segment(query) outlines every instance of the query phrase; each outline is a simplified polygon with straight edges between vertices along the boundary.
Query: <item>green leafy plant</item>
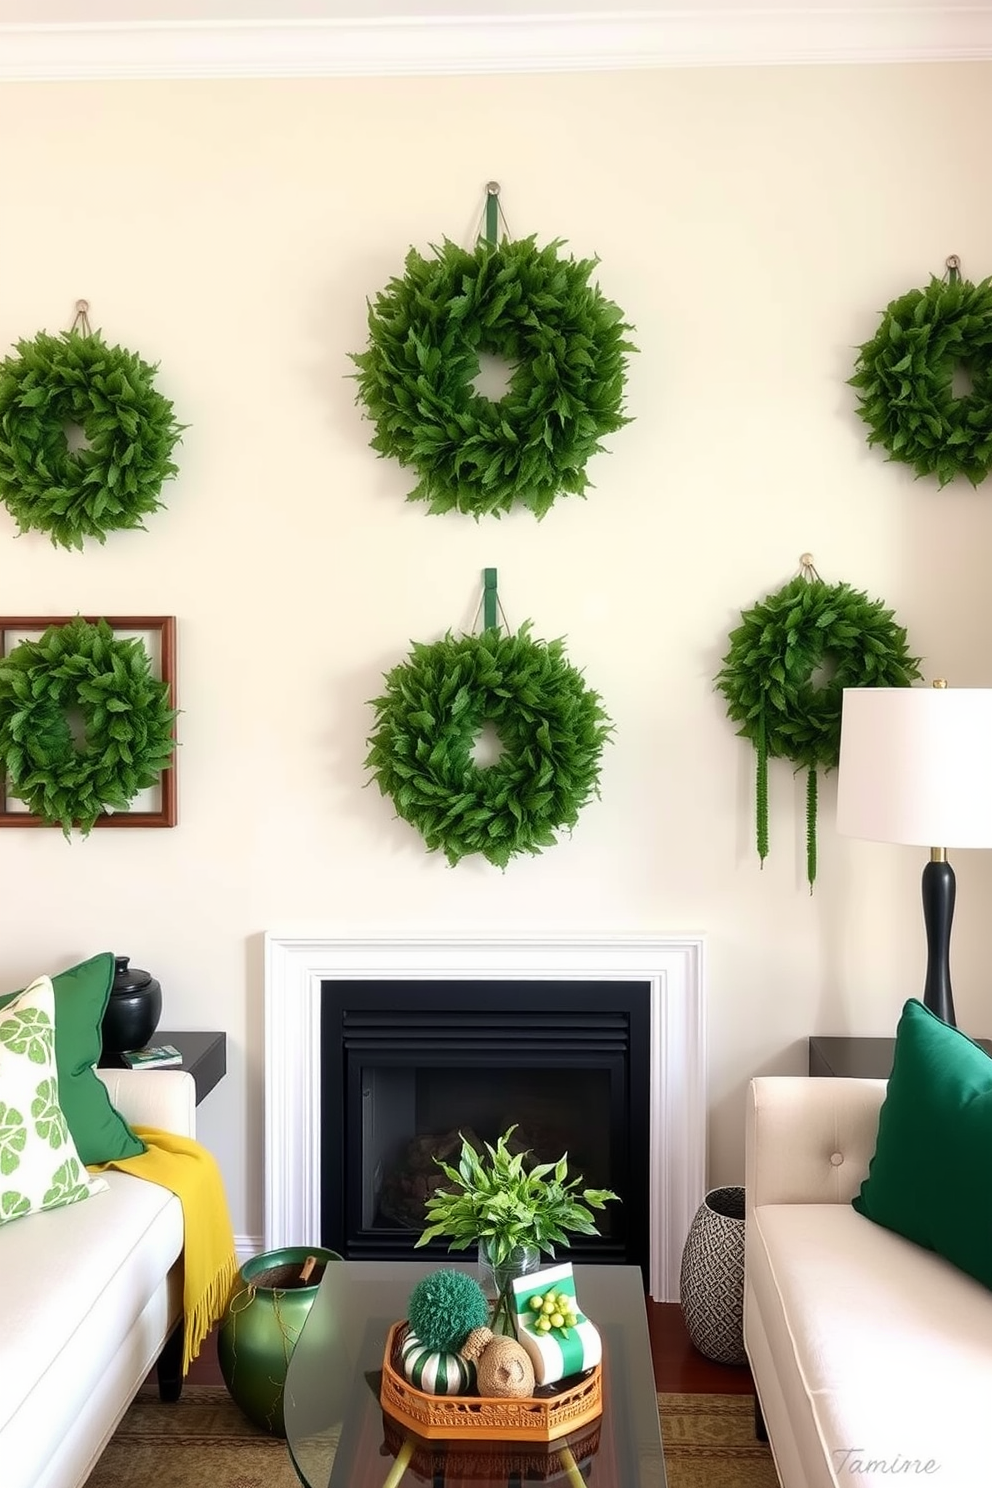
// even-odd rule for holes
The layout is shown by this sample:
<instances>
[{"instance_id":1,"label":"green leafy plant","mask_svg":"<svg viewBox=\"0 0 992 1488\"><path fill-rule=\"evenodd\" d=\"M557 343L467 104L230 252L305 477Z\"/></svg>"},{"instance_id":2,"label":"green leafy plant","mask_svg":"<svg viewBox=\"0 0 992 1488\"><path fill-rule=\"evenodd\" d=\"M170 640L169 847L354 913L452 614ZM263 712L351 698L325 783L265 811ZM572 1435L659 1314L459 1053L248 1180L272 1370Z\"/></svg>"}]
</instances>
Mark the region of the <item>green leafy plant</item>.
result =
<instances>
[{"instance_id":1,"label":"green leafy plant","mask_svg":"<svg viewBox=\"0 0 992 1488\"><path fill-rule=\"evenodd\" d=\"M90 622L80 617L48 627L37 641L22 641L0 660L0 764L5 790L50 825L60 824L67 840L75 826L86 836L102 811L127 809L137 792L158 782L162 771L170 766L174 747L173 728L177 712L171 705L169 684L152 676L149 654L140 638L118 639L105 620ZM79 709L84 725L84 738L77 744L67 715L70 709Z\"/></svg>"},{"instance_id":2,"label":"green leafy plant","mask_svg":"<svg viewBox=\"0 0 992 1488\"><path fill-rule=\"evenodd\" d=\"M519 241L481 242L470 252L446 239L430 260L411 248L402 278L393 278L368 307L369 347L351 358L357 366L358 398L377 427L371 448L415 470L420 480L406 499L426 502L431 513L501 514L520 504L542 518L559 495L586 493L585 462L602 448L600 438L630 422L622 413L627 352L634 351L621 310L588 281L598 261L559 257L560 240L538 249L534 236ZM480 353L496 354L513 368L505 394L495 401L478 394L472 382L480 372Z\"/></svg>"},{"instance_id":3,"label":"green leafy plant","mask_svg":"<svg viewBox=\"0 0 992 1488\"><path fill-rule=\"evenodd\" d=\"M487 1142L481 1155L464 1136L457 1169L439 1159L435 1159L453 1187L436 1191L424 1206L428 1223L415 1245L417 1249L436 1237L449 1237L449 1251L462 1249L481 1242L495 1273L508 1266L517 1251L528 1246L554 1258L556 1245L567 1245L569 1234L596 1235L598 1231L592 1210L602 1210L608 1201L618 1201L618 1196L610 1189L581 1188L582 1177L568 1177L567 1153L554 1163L532 1163L530 1152L511 1152L508 1143L517 1126L513 1125L498 1138L495 1148ZM502 1283L493 1316L494 1332L502 1321L510 1332L509 1278Z\"/></svg>"},{"instance_id":4,"label":"green leafy plant","mask_svg":"<svg viewBox=\"0 0 992 1488\"><path fill-rule=\"evenodd\" d=\"M383 794L392 797L398 815L419 830L429 850L442 850L451 865L476 852L503 869L515 853L535 853L555 844L557 830L573 828L582 807L598 790L601 750L612 729L599 697L567 661L562 640L545 643L531 639L527 623L515 634L504 634L491 627L478 636L446 637L432 644L414 643L410 657L385 675L386 691L372 702L377 717L366 762ZM503 752L486 768L473 761L472 748L486 722L496 729Z\"/></svg>"},{"instance_id":5,"label":"green leafy plant","mask_svg":"<svg viewBox=\"0 0 992 1488\"><path fill-rule=\"evenodd\" d=\"M416 1249L438 1236L450 1237L449 1250L464 1249L475 1242L484 1241L493 1266L505 1266L517 1248L531 1246L554 1258L556 1244L567 1244L567 1234L597 1235L598 1231L592 1211L619 1197L609 1189L581 1188L582 1177L568 1178L567 1153L554 1163L531 1163L529 1152L511 1152L508 1143L517 1126L512 1126L497 1139L496 1147L484 1142L485 1154L480 1154L464 1136L457 1169L436 1158L453 1188L437 1190L426 1203L427 1226L416 1242Z\"/></svg>"},{"instance_id":6,"label":"green leafy plant","mask_svg":"<svg viewBox=\"0 0 992 1488\"><path fill-rule=\"evenodd\" d=\"M908 654L906 630L894 621L892 611L846 584L831 585L802 573L742 615L742 623L729 634L730 645L715 683L726 699L728 717L740 725L737 733L752 742L756 756L756 847L762 863L768 852L767 760L780 757L807 771L807 877L811 888L816 875L817 770L834 768L838 764L843 689L857 687L902 687L919 678L919 659Z\"/></svg>"},{"instance_id":7,"label":"green leafy plant","mask_svg":"<svg viewBox=\"0 0 992 1488\"><path fill-rule=\"evenodd\" d=\"M54 546L80 549L87 537L103 543L109 530L143 527L142 519L162 505L159 496L163 482L178 472L170 457L183 428L173 420L173 405L152 386L155 369L124 348L107 346L97 331L86 335L72 330L57 337L43 332L16 345L17 354L0 362L0 495L22 533L34 529L47 532ZM80 427L87 443L76 451L69 448L65 430L73 424Z\"/></svg>"},{"instance_id":8,"label":"green leafy plant","mask_svg":"<svg viewBox=\"0 0 992 1488\"><path fill-rule=\"evenodd\" d=\"M962 280L950 261L947 281L933 277L926 288L912 290L889 303L874 337L860 348L851 385L858 389L859 415L869 427L868 444L887 448L890 459L911 465L918 477L935 473L941 488L961 473L976 487L992 469L992 278L975 284ZM959 396L953 387L953 374L962 366L971 378L971 389Z\"/></svg>"}]
</instances>

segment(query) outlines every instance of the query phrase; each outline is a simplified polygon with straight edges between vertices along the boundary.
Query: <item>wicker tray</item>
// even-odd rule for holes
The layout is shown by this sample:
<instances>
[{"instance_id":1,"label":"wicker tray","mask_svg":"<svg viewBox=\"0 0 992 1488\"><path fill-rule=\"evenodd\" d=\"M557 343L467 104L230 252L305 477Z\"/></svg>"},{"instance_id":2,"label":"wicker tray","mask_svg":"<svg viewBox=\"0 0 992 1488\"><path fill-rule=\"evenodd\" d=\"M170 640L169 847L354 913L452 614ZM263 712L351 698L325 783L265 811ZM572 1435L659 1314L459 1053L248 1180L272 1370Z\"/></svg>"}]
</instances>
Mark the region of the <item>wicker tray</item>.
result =
<instances>
[{"instance_id":1,"label":"wicker tray","mask_svg":"<svg viewBox=\"0 0 992 1488\"><path fill-rule=\"evenodd\" d=\"M575 1474L595 1457L600 1447L601 1417L553 1443L533 1440L526 1442L483 1440L461 1437L454 1439L429 1441L413 1435L401 1424L383 1411L382 1416L384 1445L394 1460L404 1456L410 1472L430 1484L454 1481L462 1488L476 1482L491 1486L494 1481L522 1480L526 1484L542 1483L565 1477L576 1487L588 1488L584 1479Z\"/></svg>"},{"instance_id":2,"label":"wicker tray","mask_svg":"<svg viewBox=\"0 0 992 1488\"><path fill-rule=\"evenodd\" d=\"M398 1368L400 1347L407 1325L405 1321L392 1324L385 1343L380 1399L384 1411L416 1435L431 1440L549 1442L579 1429L603 1413L601 1365L584 1374L574 1386L553 1396L510 1399L473 1396L432 1396L413 1387Z\"/></svg>"}]
</instances>

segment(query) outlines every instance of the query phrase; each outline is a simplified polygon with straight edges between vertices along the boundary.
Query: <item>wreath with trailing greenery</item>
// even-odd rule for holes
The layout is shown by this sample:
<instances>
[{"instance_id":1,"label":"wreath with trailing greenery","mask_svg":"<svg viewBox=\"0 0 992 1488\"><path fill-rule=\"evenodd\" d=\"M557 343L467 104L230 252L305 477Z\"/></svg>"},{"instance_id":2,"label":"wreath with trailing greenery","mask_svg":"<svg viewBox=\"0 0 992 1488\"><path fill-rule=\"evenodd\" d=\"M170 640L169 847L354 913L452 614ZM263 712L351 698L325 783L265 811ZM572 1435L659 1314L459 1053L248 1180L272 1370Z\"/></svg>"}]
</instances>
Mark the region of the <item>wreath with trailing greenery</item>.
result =
<instances>
[{"instance_id":1,"label":"wreath with trailing greenery","mask_svg":"<svg viewBox=\"0 0 992 1488\"><path fill-rule=\"evenodd\" d=\"M366 763L383 794L392 797L398 816L418 829L430 851L441 850L451 865L476 852L501 869L518 853L536 854L555 843L558 830L573 828L582 807L598 790L601 750L613 728L598 696L566 658L562 640L545 643L531 638L527 623L515 635L488 628L479 635L447 636L433 644L414 643L409 657L385 675L385 692L371 703L377 716ZM473 749L485 723L494 727L503 751L493 764L481 766L473 759Z\"/></svg>"},{"instance_id":2,"label":"wreath with trailing greenery","mask_svg":"<svg viewBox=\"0 0 992 1488\"><path fill-rule=\"evenodd\" d=\"M756 846L762 865L768 853L768 758L782 758L807 771L807 878L811 888L816 876L817 771L836 767L839 757L842 699L844 688L908 686L920 676L917 658L908 653L905 629L894 622L892 611L844 583L832 585L803 573L742 615L742 624L729 634L730 647L715 683L726 699L728 717L739 725L738 734L751 741L756 753Z\"/></svg>"},{"instance_id":3,"label":"wreath with trailing greenery","mask_svg":"<svg viewBox=\"0 0 992 1488\"><path fill-rule=\"evenodd\" d=\"M100 813L124 810L139 791L155 784L173 759L175 709L170 706L168 683L152 676L150 659L141 639L118 639L105 620L91 622L80 617L48 627L37 641L20 641L0 663L0 761L6 794L20 800L49 825L60 824L67 839L75 826L86 836ZM76 742L68 715L76 709L82 718L83 738Z\"/></svg>"},{"instance_id":4,"label":"wreath with trailing greenery","mask_svg":"<svg viewBox=\"0 0 992 1488\"><path fill-rule=\"evenodd\" d=\"M992 279L975 284L960 279L954 259L948 261L949 279L932 278L927 288L913 290L889 303L875 336L860 348L854 377L848 380L858 391L860 416L869 427L868 445L882 444L890 459L911 465L918 476L935 474L941 488L961 473L976 487L992 469ZM971 389L960 396L954 391L953 375L960 368L970 377Z\"/></svg>"},{"instance_id":5,"label":"wreath with trailing greenery","mask_svg":"<svg viewBox=\"0 0 992 1488\"><path fill-rule=\"evenodd\" d=\"M404 277L392 279L369 306L369 349L351 356L358 368L359 399L377 428L371 447L415 470L420 480L406 499L427 502L431 513L502 514L518 503L542 518L560 494L583 494L590 484L584 470L589 457L601 449L600 439L631 421L623 415L626 352L634 351L621 310L588 281L598 259L559 258L560 240L538 249L534 236L518 241L481 239L472 252L446 240L429 260L412 248L406 259ZM505 394L495 401L480 395L472 384L480 370L479 353L495 354L513 368Z\"/></svg>"},{"instance_id":6,"label":"wreath with trailing greenery","mask_svg":"<svg viewBox=\"0 0 992 1488\"><path fill-rule=\"evenodd\" d=\"M173 418L173 404L152 386L155 370L129 350L106 346L98 332L82 333L72 330L57 336L43 332L16 345L17 354L0 362L0 495L22 533L35 529L48 533L54 546L81 549L87 537L103 542L111 530L143 528L143 518L163 505L158 498L163 482L178 472L170 457L183 428ZM65 430L77 425L85 438L85 447L70 449Z\"/></svg>"}]
</instances>

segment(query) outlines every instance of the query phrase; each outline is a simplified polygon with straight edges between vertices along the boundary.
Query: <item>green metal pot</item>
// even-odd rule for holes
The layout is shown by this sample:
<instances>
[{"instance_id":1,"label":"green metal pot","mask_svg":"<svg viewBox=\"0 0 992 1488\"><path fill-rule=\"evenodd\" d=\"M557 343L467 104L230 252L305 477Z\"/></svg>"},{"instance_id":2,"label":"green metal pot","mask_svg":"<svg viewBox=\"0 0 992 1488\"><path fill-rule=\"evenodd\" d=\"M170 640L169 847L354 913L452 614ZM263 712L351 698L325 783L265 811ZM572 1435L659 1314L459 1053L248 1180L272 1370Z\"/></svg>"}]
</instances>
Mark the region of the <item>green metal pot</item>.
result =
<instances>
[{"instance_id":1,"label":"green metal pot","mask_svg":"<svg viewBox=\"0 0 992 1488\"><path fill-rule=\"evenodd\" d=\"M218 1356L225 1383L236 1404L253 1423L277 1436L285 1436L283 1393L290 1358L314 1299L326 1264L343 1259L336 1251L314 1247L291 1247L257 1255L243 1265L233 1286L218 1332ZM307 1285L298 1285L297 1279L308 1256L315 1256L317 1264Z\"/></svg>"}]
</instances>

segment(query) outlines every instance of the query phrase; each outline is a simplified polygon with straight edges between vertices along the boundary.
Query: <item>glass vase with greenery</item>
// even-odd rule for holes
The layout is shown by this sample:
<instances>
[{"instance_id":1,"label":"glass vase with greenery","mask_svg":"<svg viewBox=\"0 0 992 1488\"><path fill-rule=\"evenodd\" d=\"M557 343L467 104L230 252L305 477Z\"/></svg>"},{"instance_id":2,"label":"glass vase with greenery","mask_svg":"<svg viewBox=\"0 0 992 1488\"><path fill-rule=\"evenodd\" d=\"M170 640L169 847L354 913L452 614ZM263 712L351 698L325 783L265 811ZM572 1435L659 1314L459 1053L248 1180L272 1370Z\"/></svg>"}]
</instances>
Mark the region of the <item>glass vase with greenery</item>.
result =
<instances>
[{"instance_id":1,"label":"glass vase with greenery","mask_svg":"<svg viewBox=\"0 0 992 1488\"><path fill-rule=\"evenodd\" d=\"M508 1143L517 1126L512 1126L497 1139L496 1147L484 1142L485 1154L480 1154L464 1136L457 1169L439 1159L435 1159L453 1187L436 1191L424 1205L428 1224L416 1242L416 1249L437 1237L448 1237L450 1251L464 1249L475 1243L493 1271L498 1288L492 1323L493 1332L513 1332L511 1293L515 1258L529 1249L555 1258L555 1245L567 1245L569 1234L594 1235L599 1234L592 1211L619 1197L609 1189L581 1188L582 1176L568 1177L567 1153L553 1163L530 1163L530 1151L511 1152Z\"/></svg>"}]
</instances>

